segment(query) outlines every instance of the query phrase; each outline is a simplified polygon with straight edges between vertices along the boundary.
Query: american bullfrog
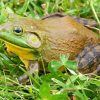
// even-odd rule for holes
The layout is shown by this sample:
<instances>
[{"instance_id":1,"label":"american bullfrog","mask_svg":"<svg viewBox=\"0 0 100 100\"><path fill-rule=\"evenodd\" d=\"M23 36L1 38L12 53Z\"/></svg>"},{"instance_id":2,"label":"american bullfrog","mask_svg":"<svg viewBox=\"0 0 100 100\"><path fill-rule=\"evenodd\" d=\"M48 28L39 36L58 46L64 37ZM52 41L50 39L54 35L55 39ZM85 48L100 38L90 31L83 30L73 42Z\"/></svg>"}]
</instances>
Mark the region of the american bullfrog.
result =
<instances>
[{"instance_id":1,"label":"american bullfrog","mask_svg":"<svg viewBox=\"0 0 100 100\"><path fill-rule=\"evenodd\" d=\"M24 63L27 70L29 70L31 69L30 73L33 73L34 71L38 71L39 63L37 62L41 62L41 55L43 59L43 61L48 62L52 60L56 60L59 59L59 55L61 54L65 54L65 55L69 53L70 55L70 59L75 59L75 56L80 53L83 48L90 43L91 44L95 44L99 42L100 41L97 34L88 29L74 19L70 16L66 16L60 15L55 14L55 15L50 16L43 18L40 20L34 20L30 18L23 17L15 15L14 15L10 17L8 22L0 26L0 38L5 41L5 42L7 49L8 52L12 52L19 56L19 57L23 63ZM22 76L21 78L18 80L22 80ZM32 66L33 70L31 68Z\"/></svg>"}]
</instances>

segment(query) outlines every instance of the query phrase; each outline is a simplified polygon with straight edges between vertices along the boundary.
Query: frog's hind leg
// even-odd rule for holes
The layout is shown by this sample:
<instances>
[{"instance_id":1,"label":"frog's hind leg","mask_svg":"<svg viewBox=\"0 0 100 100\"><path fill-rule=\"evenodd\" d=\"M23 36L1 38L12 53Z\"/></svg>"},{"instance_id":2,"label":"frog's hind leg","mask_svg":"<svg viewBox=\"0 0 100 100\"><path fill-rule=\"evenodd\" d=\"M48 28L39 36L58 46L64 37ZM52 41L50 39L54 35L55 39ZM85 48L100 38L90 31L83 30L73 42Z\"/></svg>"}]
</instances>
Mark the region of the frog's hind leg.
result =
<instances>
[{"instance_id":1,"label":"frog's hind leg","mask_svg":"<svg viewBox=\"0 0 100 100\"><path fill-rule=\"evenodd\" d=\"M89 29L92 30L96 31L96 33L100 33L100 29L96 27L98 26L98 24L95 20L82 18L75 16L72 17L78 22L82 24Z\"/></svg>"},{"instance_id":2,"label":"frog's hind leg","mask_svg":"<svg viewBox=\"0 0 100 100\"><path fill-rule=\"evenodd\" d=\"M88 52L95 46L92 44L88 44L81 52L81 53L76 56L76 61L79 62L80 62L80 61L85 55L86 53L87 55L87 51Z\"/></svg>"},{"instance_id":3,"label":"frog's hind leg","mask_svg":"<svg viewBox=\"0 0 100 100\"><path fill-rule=\"evenodd\" d=\"M79 70L83 73L88 73L89 76L94 76L92 75L99 74L100 76L100 44L99 43L95 45L90 49L91 50L86 53L85 51L84 56L83 54L81 58L78 62Z\"/></svg>"},{"instance_id":4,"label":"frog's hind leg","mask_svg":"<svg viewBox=\"0 0 100 100\"><path fill-rule=\"evenodd\" d=\"M99 75L100 77L100 63L97 67L97 69L91 73L86 74L87 76L92 77L96 75Z\"/></svg>"},{"instance_id":5,"label":"frog's hind leg","mask_svg":"<svg viewBox=\"0 0 100 100\"><path fill-rule=\"evenodd\" d=\"M72 16L76 21L82 24L87 27L88 26L92 27L96 27L98 25L96 21L95 20L83 18L75 16Z\"/></svg>"}]
</instances>

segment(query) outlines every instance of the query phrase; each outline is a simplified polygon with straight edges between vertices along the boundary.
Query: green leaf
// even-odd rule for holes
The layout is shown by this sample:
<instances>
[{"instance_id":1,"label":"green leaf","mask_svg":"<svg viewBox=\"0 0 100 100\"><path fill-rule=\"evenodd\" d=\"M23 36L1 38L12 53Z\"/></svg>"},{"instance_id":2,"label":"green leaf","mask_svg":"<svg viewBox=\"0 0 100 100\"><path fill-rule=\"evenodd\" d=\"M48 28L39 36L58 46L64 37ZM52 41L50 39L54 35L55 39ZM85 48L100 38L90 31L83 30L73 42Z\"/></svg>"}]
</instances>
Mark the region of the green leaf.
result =
<instances>
[{"instance_id":1,"label":"green leaf","mask_svg":"<svg viewBox=\"0 0 100 100\"><path fill-rule=\"evenodd\" d=\"M60 60L62 63L62 65L65 65L68 60L69 56L68 54L67 56L63 54L60 55Z\"/></svg>"},{"instance_id":2,"label":"green leaf","mask_svg":"<svg viewBox=\"0 0 100 100\"><path fill-rule=\"evenodd\" d=\"M94 84L99 87L100 87L100 79L91 79L89 82L92 84Z\"/></svg>"},{"instance_id":3,"label":"green leaf","mask_svg":"<svg viewBox=\"0 0 100 100\"><path fill-rule=\"evenodd\" d=\"M64 94L60 94L52 95L50 100L69 100L66 93L62 93Z\"/></svg>"},{"instance_id":4,"label":"green leaf","mask_svg":"<svg viewBox=\"0 0 100 100\"><path fill-rule=\"evenodd\" d=\"M39 94L42 99L43 100L49 100L50 96L50 87L48 83L44 82L40 87L40 89Z\"/></svg>"},{"instance_id":5,"label":"green leaf","mask_svg":"<svg viewBox=\"0 0 100 100\"><path fill-rule=\"evenodd\" d=\"M76 100L89 100L89 99L84 92L83 90L83 92L77 91L76 90L75 94L79 99Z\"/></svg>"},{"instance_id":6,"label":"green leaf","mask_svg":"<svg viewBox=\"0 0 100 100\"><path fill-rule=\"evenodd\" d=\"M62 66L61 62L57 61L52 61L48 64L48 68L50 72L57 72L60 67Z\"/></svg>"},{"instance_id":7,"label":"green leaf","mask_svg":"<svg viewBox=\"0 0 100 100\"><path fill-rule=\"evenodd\" d=\"M92 99L94 100L98 100L96 96L95 98Z\"/></svg>"},{"instance_id":8,"label":"green leaf","mask_svg":"<svg viewBox=\"0 0 100 100\"><path fill-rule=\"evenodd\" d=\"M54 95L50 94L50 87L48 83L44 82L41 86L40 89L39 94L42 100L66 100L68 97L66 93L56 94Z\"/></svg>"},{"instance_id":9,"label":"green leaf","mask_svg":"<svg viewBox=\"0 0 100 100\"><path fill-rule=\"evenodd\" d=\"M75 71L77 70L77 65L76 61L68 60L65 65L65 67L71 69Z\"/></svg>"},{"instance_id":10,"label":"green leaf","mask_svg":"<svg viewBox=\"0 0 100 100\"><path fill-rule=\"evenodd\" d=\"M74 76L70 76L66 83L66 87L68 87L72 85L77 81L78 81L78 77L80 76L76 75L72 75Z\"/></svg>"}]
</instances>

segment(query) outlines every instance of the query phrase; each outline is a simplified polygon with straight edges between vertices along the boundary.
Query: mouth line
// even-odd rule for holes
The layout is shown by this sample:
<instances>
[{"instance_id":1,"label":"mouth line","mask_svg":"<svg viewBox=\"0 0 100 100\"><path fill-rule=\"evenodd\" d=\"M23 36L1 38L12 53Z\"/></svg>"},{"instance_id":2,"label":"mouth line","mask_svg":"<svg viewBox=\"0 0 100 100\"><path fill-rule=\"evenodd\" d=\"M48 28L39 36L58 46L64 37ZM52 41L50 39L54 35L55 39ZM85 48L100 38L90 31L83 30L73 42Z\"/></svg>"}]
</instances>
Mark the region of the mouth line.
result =
<instances>
[{"instance_id":1,"label":"mouth line","mask_svg":"<svg viewBox=\"0 0 100 100\"><path fill-rule=\"evenodd\" d=\"M25 40L25 39L21 37L19 38L14 35L7 32L0 32L0 39L11 44L24 48L31 48Z\"/></svg>"}]
</instances>

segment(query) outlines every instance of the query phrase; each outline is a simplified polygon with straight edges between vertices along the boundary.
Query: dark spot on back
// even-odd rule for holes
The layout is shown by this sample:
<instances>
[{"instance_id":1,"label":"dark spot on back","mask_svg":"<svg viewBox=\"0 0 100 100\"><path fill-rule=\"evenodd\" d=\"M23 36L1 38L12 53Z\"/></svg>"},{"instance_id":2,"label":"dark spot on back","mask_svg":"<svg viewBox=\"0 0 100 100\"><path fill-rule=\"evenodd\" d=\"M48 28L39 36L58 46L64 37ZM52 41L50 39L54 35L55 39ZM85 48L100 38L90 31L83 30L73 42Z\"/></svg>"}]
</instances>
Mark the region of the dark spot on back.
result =
<instances>
[{"instance_id":1,"label":"dark spot on back","mask_svg":"<svg viewBox=\"0 0 100 100\"><path fill-rule=\"evenodd\" d=\"M56 13L54 14L53 14L43 17L42 20L49 18L59 17L63 17L66 16L60 13Z\"/></svg>"}]
</instances>

